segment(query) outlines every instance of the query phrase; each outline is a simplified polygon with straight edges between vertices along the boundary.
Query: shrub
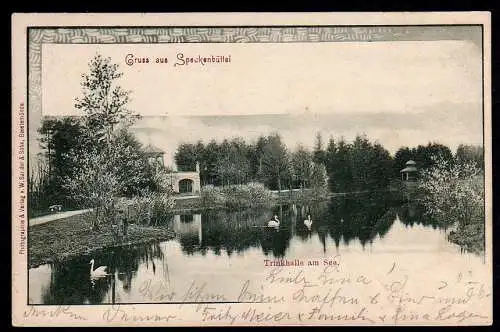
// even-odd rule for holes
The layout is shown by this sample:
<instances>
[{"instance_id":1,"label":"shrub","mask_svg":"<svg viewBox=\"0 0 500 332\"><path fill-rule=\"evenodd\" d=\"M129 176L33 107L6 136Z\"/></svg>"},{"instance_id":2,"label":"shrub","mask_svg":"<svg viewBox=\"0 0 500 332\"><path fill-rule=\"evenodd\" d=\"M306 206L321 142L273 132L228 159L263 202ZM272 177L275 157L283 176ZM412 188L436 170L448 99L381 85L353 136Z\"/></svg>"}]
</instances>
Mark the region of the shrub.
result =
<instances>
[{"instance_id":1,"label":"shrub","mask_svg":"<svg viewBox=\"0 0 500 332\"><path fill-rule=\"evenodd\" d=\"M248 199L250 203L251 207L253 205L259 205L268 203L272 201L273 197L271 193L265 188L264 184L252 182L247 184L246 187L248 191Z\"/></svg>"},{"instance_id":2,"label":"shrub","mask_svg":"<svg viewBox=\"0 0 500 332\"><path fill-rule=\"evenodd\" d=\"M454 231L450 233L450 240L460 245L465 249L471 251L484 251L484 186L481 177L481 170L472 162L465 161L452 164L442 159L437 159L434 166L422 172L418 185L422 195L422 203L426 209L427 213L443 227L455 227Z\"/></svg>"},{"instance_id":3,"label":"shrub","mask_svg":"<svg viewBox=\"0 0 500 332\"><path fill-rule=\"evenodd\" d=\"M128 212L128 217L132 222L134 221L140 223L149 223L159 221L169 216L173 207L174 207L175 201L172 196L168 193L161 192L143 191L140 196L135 196L130 199L121 199L117 205L118 208L121 208Z\"/></svg>"},{"instance_id":4,"label":"shrub","mask_svg":"<svg viewBox=\"0 0 500 332\"><path fill-rule=\"evenodd\" d=\"M221 187L216 187L212 185L208 185L201 188L200 195L201 203L203 207L224 206L225 204L225 196L222 192L220 188Z\"/></svg>"},{"instance_id":5,"label":"shrub","mask_svg":"<svg viewBox=\"0 0 500 332\"><path fill-rule=\"evenodd\" d=\"M232 209L236 209L272 203L273 199L272 195L262 183L250 183L243 185L234 185L223 187L206 186L201 189L201 202L204 207L223 206Z\"/></svg>"},{"instance_id":6,"label":"shrub","mask_svg":"<svg viewBox=\"0 0 500 332\"><path fill-rule=\"evenodd\" d=\"M266 189L264 185L259 183L250 183L245 185L237 185L225 187L223 189L224 194L226 198L226 207L233 209L248 207L271 203L273 198L270 192Z\"/></svg>"}]
</instances>

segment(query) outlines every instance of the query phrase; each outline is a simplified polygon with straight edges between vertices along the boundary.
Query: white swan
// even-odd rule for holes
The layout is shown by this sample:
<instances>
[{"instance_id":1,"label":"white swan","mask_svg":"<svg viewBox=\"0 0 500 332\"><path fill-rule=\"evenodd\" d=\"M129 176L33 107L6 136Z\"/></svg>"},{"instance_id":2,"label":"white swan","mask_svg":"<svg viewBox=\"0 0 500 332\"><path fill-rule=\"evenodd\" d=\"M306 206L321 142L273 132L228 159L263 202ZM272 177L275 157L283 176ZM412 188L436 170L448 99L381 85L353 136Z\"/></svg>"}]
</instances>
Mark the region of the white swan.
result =
<instances>
[{"instance_id":1,"label":"white swan","mask_svg":"<svg viewBox=\"0 0 500 332\"><path fill-rule=\"evenodd\" d=\"M312 222L312 220L310 215L308 215L308 218L304 220L304 225L309 229L311 228L313 220Z\"/></svg>"},{"instance_id":2,"label":"white swan","mask_svg":"<svg viewBox=\"0 0 500 332\"><path fill-rule=\"evenodd\" d=\"M107 271L106 273L107 266L101 266L97 267L94 271L94 260L93 258L90 262L91 265L90 270L90 274L91 278L99 278L108 275Z\"/></svg>"},{"instance_id":3,"label":"white swan","mask_svg":"<svg viewBox=\"0 0 500 332\"><path fill-rule=\"evenodd\" d=\"M271 219L268 223L268 227L279 227L280 223L280 222L277 216L275 214L274 219Z\"/></svg>"}]
</instances>

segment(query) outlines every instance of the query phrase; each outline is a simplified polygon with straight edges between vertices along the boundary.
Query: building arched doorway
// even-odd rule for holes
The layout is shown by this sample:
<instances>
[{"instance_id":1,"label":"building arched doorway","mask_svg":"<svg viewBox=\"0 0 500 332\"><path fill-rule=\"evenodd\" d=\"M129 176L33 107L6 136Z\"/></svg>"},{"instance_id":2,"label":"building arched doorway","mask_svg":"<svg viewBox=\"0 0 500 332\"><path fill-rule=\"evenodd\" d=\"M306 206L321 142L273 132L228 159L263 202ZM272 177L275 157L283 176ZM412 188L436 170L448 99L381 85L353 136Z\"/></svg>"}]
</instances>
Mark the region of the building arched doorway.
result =
<instances>
[{"instance_id":1,"label":"building arched doorway","mask_svg":"<svg viewBox=\"0 0 500 332\"><path fill-rule=\"evenodd\" d=\"M189 179L183 179L179 181L179 193L192 193L193 191L193 180Z\"/></svg>"}]
</instances>

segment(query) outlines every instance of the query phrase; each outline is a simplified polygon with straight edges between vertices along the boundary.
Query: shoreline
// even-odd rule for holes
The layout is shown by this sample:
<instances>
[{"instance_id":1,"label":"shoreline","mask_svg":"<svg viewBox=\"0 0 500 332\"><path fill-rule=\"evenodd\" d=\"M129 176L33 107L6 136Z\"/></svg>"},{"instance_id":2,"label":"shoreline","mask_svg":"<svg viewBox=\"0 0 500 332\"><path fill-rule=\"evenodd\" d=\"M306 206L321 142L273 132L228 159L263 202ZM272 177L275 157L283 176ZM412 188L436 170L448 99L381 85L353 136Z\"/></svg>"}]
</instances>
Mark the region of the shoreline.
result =
<instances>
[{"instance_id":1,"label":"shoreline","mask_svg":"<svg viewBox=\"0 0 500 332\"><path fill-rule=\"evenodd\" d=\"M28 264L28 269L37 268L41 266L46 264L59 263L63 263L77 256L84 255L91 255L108 249L119 248L119 247L123 248L151 243L158 241L165 241L169 240L173 238L173 236L168 236L164 238L152 238L146 239L130 242L112 244L107 246L102 246L93 248L88 251L84 252L74 253L66 255L59 255L55 258L49 258L41 259L30 264Z\"/></svg>"},{"instance_id":2,"label":"shoreline","mask_svg":"<svg viewBox=\"0 0 500 332\"><path fill-rule=\"evenodd\" d=\"M136 225L136 224L129 225L127 236L122 240L117 240L111 227L103 226L99 231L91 231L89 213L79 215L61 219L38 225L30 226L29 231L28 262L28 269L35 268L45 264L66 261L81 255L90 255L102 250L113 248L132 246L157 241L163 241L175 238L175 234L171 229L157 227Z\"/></svg>"}]
</instances>

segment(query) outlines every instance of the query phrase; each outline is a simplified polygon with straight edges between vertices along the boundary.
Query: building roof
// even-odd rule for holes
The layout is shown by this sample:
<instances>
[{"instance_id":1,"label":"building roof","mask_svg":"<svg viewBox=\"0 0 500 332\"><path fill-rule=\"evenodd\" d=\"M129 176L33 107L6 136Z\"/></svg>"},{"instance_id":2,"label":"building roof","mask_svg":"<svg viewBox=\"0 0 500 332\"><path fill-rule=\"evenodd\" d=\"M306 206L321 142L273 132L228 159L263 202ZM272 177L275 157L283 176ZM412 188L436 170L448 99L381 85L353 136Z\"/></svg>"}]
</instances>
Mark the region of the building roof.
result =
<instances>
[{"instance_id":1,"label":"building roof","mask_svg":"<svg viewBox=\"0 0 500 332\"><path fill-rule=\"evenodd\" d=\"M399 172L416 172L417 170L417 168L413 166L410 166L406 167Z\"/></svg>"},{"instance_id":2,"label":"building roof","mask_svg":"<svg viewBox=\"0 0 500 332\"><path fill-rule=\"evenodd\" d=\"M406 162L406 165L409 166L416 165L416 162L412 160L410 160Z\"/></svg>"},{"instance_id":3,"label":"building roof","mask_svg":"<svg viewBox=\"0 0 500 332\"><path fill-rule=\"evenodd\" d=\"M147 154L162 154L166 153L162 150L150 144L144 148L144 152Z\"/></svg>"}]
</instances>

